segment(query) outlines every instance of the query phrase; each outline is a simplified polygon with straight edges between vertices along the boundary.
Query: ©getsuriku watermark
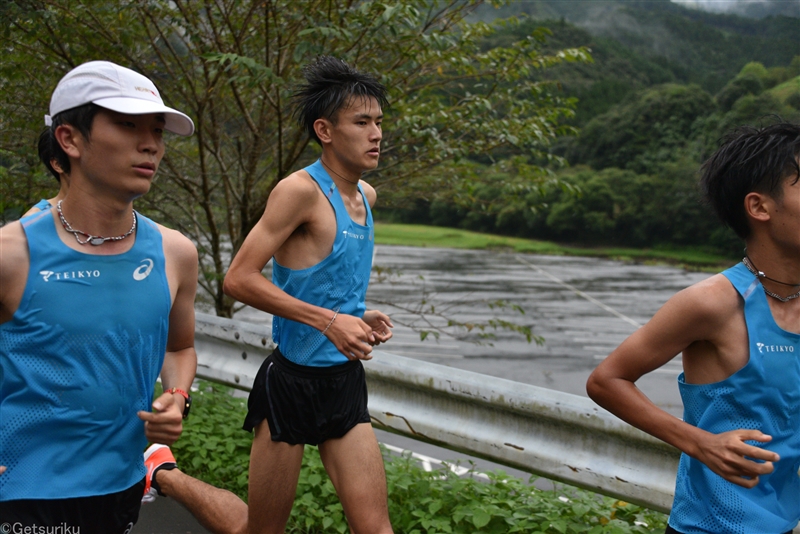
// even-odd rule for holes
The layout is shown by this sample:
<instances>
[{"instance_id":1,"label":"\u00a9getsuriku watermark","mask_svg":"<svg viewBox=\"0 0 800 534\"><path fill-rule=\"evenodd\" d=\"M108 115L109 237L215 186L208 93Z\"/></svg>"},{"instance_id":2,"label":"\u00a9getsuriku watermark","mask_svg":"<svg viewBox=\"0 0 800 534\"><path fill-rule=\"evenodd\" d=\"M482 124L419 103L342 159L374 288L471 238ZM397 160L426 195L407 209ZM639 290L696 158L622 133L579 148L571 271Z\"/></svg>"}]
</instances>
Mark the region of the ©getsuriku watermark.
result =
<instances>
[{"instance_id":1,"label":"\u00a9getsuriku watermark","mask_svg":"<svg viewBox=\"0 0 800 534\"><path fill-rule=\"evenodd\" d=\"M14 523L7 523L0 524L0 534L80 534L80 526L71 526L64 523L54 526L34 525L24 525L18 522Z\"/></svg>"}]
</instances>

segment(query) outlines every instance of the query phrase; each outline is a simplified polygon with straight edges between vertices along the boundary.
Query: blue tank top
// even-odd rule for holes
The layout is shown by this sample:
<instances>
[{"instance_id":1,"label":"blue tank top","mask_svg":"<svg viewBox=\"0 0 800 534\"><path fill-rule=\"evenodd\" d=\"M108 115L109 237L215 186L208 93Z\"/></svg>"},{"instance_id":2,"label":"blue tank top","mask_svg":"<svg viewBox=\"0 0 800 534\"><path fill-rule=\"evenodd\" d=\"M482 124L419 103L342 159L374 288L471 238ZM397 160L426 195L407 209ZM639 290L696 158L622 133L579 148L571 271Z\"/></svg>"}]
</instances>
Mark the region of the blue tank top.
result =
<instances>
[{"instance_id":1,"label":"blue tank top","mask_svg":"<svg viewBox=\"0 0 800 534\"><path fill-rule=\"evenodd\" d=\"M800 517L800 392L800 335L783 330L775 323L762 286L743 264L739 264L723 272L744 300L744 313L749 339L750 358L747 364L725 380L711 384L697 385L685 383L683 373L677 378L684 405L684 421L715 434L737 429L757 429L773 437L769 443L747 442L779 454L781 459L774 464L774 473L760 476L760 482L755 488L747 489L726 481L697 460L683 453L679 463L674 501L669 521L671 527L685 534L704 533L782 533L792 530Z\"/></svg>"},{"instance_id":2,"label":"blue tank top","mask_svg":"<svg viewBox=\"0 0 800 534\"><path fill-rule=\"evenodd\" d=\"M317 162L304 169L317 183L330 202L336 217L337 230L331 253L319 263L307 269L293 270L280 265L273 259L273 283L288 294L305 302L361 318L365 311L365 298L371 270L374 245L373 222L370 208L360 184L359 188L366 210L366 227L352 220L333 181L319 160ZM274 315L273 320L273 339L287 359L301 365L322 367L344 363L348 360L318 329Z\"/></svg>"},{"instance_id":3,"label":"blue tank top","mask_svg":"<svg viewBox=\"0 0 800 534\"><path fill-rule=\"evenodd\" d=\"M31 208L39 209L37 210L41 211L43 211L53 208L50 204L47 199L42 199Z\"/></svg>"},{"instance_id":4,"label":"blue tank top","mask_svg":"<svg viewBox=\"0 0 800 534\"><path fill-rule=\"evenodd\" d=\"M146 442L143 423L137 416L137 411L150 409L156 380L164 358L171 304L160 231L153 222L137 213L138 224L134 246L125 253L110 256L85 254L67 247L58 236L50 209L22 219L30 256L30 269L20 305L10 320L0 325L0 464L9 468L0 478L0 501L23 499L58 499L106 494L127 489L146 476L142 455Z\"/></svg>"}]
</instances>

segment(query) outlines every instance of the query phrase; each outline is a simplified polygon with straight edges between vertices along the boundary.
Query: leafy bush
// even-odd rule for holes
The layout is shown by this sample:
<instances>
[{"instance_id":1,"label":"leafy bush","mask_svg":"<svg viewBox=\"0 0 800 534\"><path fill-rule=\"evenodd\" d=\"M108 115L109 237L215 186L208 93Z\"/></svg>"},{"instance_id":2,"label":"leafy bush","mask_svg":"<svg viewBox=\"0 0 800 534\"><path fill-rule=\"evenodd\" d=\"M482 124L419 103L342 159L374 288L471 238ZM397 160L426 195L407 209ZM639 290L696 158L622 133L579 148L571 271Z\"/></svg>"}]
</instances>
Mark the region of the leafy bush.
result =
<instances>
[{"instance_id":1,"label":"leafy bush","mask_svg":"<svg viewBox=\"0 0 800 534\"><path fill-rule=\"evenodd\" d=\"M733 106L737 100L748 94L757 95L763 91L764 85L762 78L753 73L749 73L738 76L731 81L717 94L715 98L720 108L724 111L729 111Z\"/></svg>"},{"instance_id":2,"label":"leafy bush","mask_svg":"<svg viewBox=\"0 0 800 534\"><path fill-rule=\"evenodd\" d=\"M252 436L241 429L246 411L246 399L232 396L228 387L201 381L199 390L192 393L193 403L191 415L184 423L184 430L181 438L171 447L181 470L214 486L228 490L247 500L249 458Z\"/></svg>"},{"instance_id":3,"label":"leafy bush","mask_svg":"<svg viewBox=\"0 0 800 534\"><path fill-rule=\"evenodd\" d=\"M640 507L573 488L563 487L556 491L540 490L517 478L511 477L501 471L488 473L489 480L485 481L473 476L475 470L463 477L445 469L426 472L410 456L390 457L386 463L390 500L390 514L396 531L408 534L439 533L467 534L476 532L501 534L518 532L547 534L606 533L610 534L663 532L666 526L666 517L662 514L644 509Z\"/></svg>"},{"instance_id":4,"label":"leafy bush","mask_svg":"<svg viewBox=\"0 0 800 534\"><path fill-rule=\"evenodd\" d=\"M459 476L447 469L426 472L410 455L396 456L384 450L389 497L390 516L397 534L450 533L509 533L518 532L552 534L615 534L663 532L667 523L664 515L633 505L564 486L557 491L544 491L500 471L488 474L489 481L476 477L474 469L465 476ZM251 437L239 428L247 409L244 399L231 396L229 388L201 381L200 390L193 394L194 405L191 418L187 420L182 437L172 448L183 472L214 485L227 489L247 499L247 475ZM305 450L294 506L286 531L290 533L319 534L348 532L346 520L332 484L323 467L317 448L308 446Z\"/></svg>"}]
</instances>

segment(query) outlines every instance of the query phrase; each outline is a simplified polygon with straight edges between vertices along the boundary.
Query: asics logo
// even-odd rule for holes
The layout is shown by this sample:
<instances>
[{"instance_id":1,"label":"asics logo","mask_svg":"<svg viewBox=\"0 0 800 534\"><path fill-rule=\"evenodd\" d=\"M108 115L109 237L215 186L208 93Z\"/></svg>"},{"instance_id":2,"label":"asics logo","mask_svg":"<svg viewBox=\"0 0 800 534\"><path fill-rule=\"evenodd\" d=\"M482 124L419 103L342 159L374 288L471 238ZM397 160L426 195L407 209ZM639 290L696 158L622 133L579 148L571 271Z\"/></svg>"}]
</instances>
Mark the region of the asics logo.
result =
<instances>
[{"instance_id":1,"label":"asics logo","mask_svg":"<svg viewBox=\"0 0 800 534\"><path fill-rule=\"evenodd\" d=\"M141 261L141 265L134 270L133 275L134 280L141 281L148 277L152 270L154 265L154 263L152 259L147 258Z\"/></svg>"},{"instance_id":2,"label":"asics logo","mask_svg":"<svg viewBox=\"0 0 800 534\"><path fill-rule=\"evenodd\" d=\"M762 354L766 352L794 352L794 346L790 345L768 345L763 343L757 342L756 345L760 353Z\"/></svg>"},{"instance_id":3,"label":"asics logo","mask_svg":"<svg viewBox=\"0 0 800 534\"><path fill-rule=\"evenodd\" d=\"M55 280L81 279L92 278L96 278L100 276L100 270L82 271L56 272L48 270L44 270L39 272L45 282L49 282L51 278Z\"/></svg>"}]
</instances>

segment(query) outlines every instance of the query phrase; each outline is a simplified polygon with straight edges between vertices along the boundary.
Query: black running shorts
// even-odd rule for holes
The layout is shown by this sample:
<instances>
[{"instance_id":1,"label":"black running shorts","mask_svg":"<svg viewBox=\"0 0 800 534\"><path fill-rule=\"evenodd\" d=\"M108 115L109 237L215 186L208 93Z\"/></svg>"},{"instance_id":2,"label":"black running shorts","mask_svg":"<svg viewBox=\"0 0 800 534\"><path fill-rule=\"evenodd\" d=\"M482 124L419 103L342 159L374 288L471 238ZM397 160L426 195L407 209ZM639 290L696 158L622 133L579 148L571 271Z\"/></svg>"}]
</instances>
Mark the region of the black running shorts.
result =
<instances>
[{"instance_id":1,"label":"black running shorts","mask_svg":"<svg viewBox=\"0 0 800 534\"><path fill-rule=\"evenodd\" d=\"M128 534L138 519L145 484L144 480L123 491L105 495L60 499L32 499L5 501L0 501L0 534L19 532L57 532L61 534Z\"/></svg>"},{"instance_id":2,"label":"black running shorts","mask_svg":"<svg viewBox=\"0 0 800 534\"><path fill-rule=\"evenodd\" d=\"M267 420L272 440L295 444L318 445L326 440L342 437L357 424L370 422L365 375L362 363L358 360L352 360L336 366L324 367L303 366L288 360L276 349L262 364L257 374L248 401L248 409L243 428L249 432L262 421Z\"/></svg>"}]
</instances>

